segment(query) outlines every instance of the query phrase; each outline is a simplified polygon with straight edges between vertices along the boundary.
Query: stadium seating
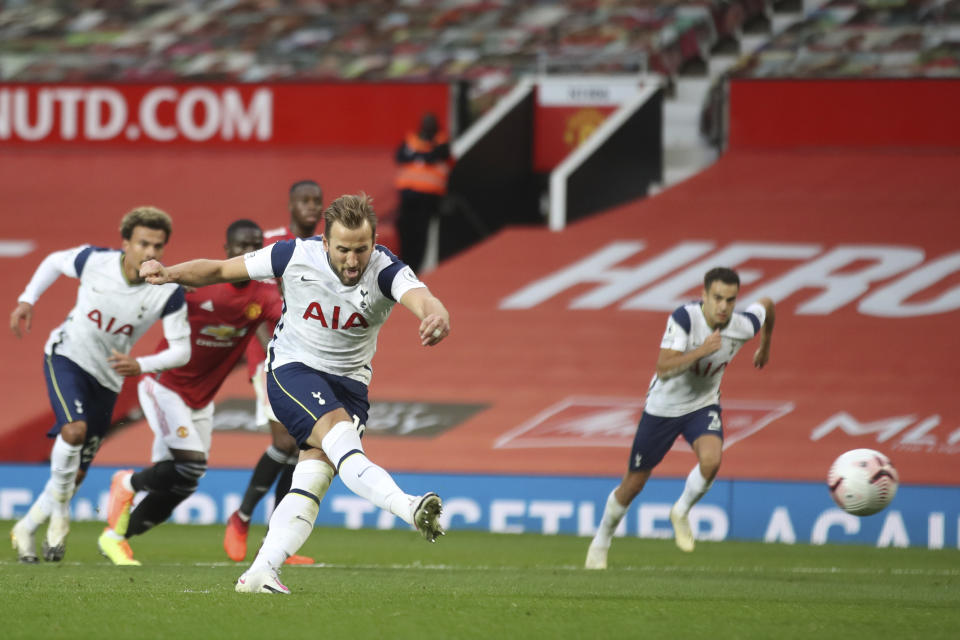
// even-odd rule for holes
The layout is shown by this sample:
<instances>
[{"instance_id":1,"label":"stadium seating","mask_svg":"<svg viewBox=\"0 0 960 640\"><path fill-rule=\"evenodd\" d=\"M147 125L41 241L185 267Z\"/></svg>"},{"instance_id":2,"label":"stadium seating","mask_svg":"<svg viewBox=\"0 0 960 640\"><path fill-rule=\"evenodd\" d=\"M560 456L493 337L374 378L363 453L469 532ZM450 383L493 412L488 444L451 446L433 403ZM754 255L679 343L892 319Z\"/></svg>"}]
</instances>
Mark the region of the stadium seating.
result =
<instances>
[{"instance_id":1,"label":"stadium seating","mask_svg":"<svg viewBox=\"0 0 960 640\"><path fill-rule=\"evenodd\" d=\"M666 2L641 2L585 0L562 3L533 0L510 2L500 0L449 2L429 0L368 3L338 2L223 3L207 1L186 4L166 1L135 3L94 3L95 8L64 9L61 2L9 3L0 13L0 80L11 82L170 81L174 80L260 82L290 80L430 80L467 78L473 82L475 95L500 94L521 74L535 71L541 55L574 55L589 62L578 70L608 72L636 64L637 54L649 61L649 68L671 77L702 64L714 45L736 37L745 23L770 9L765 0L673 0ZM621 62L610 62L610 54L623 54Z\"/></svg>"},{"instance_id":2,"label":"stadium seating","mask_svg":"<svg viewBox=\"0 0 960 640\"><path fill-rule=\"evenodd\" d=\"M837 0L828 4L773 39L755 55L745 60L734 71L735 75L753 77L839 77L868 76L879 77L956 76L960 70L960 2L953 0L941 3L928 0L901 0L885 3L845 0Z\"/></svg>"}]
</instances>

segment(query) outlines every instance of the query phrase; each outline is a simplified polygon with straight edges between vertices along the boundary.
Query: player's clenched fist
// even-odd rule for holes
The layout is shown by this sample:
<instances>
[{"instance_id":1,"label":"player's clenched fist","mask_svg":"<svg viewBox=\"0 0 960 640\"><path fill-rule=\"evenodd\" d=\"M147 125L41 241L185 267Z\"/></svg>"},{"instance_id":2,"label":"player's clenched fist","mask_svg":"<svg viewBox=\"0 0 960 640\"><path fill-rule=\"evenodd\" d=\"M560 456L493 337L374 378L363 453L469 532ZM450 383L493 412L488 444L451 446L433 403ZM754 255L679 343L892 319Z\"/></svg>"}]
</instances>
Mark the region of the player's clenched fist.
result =
<instances>
[{"instance_id":1,"label":"player's clenched fist","mask_svg":"<svg viewBox=\"0 0 960 640\"><path fill-rule=\"evenodd\" d=\"M707 355L714 353L722 347L722 339L720 330L718 327L712 334L705 339L702 348Z\"/></svg>"},{"instance_id":2,"label":"player's clenched fist","mask_svg":"<svg viewBox=\"0 0 960 640\"><path fill-rule=\"evenodd\" d=\"M149 284L162 284L170 282L169 274L163 265L159 261L153 260L148 260L141 265L140 270L140 277L144 278Z\"/></svg>"}]
</instances>

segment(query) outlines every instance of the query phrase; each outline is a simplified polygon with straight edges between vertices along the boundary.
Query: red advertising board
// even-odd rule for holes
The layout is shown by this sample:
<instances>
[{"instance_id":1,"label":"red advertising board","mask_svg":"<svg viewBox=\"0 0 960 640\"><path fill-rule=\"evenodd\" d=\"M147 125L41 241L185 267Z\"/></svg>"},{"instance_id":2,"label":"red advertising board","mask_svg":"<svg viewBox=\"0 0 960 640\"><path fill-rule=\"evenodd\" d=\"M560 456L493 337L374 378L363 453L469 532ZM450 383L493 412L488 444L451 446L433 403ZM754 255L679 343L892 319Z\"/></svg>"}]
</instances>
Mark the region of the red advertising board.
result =
<instances>
[{"instance_id":1,"label":"red advertising board","mask_svg":"<svg viewBox=\"0 0 960 640\"><path fill-rule=\"evenodd\" d=\"M408 130L415 129L423 112L433 111L446 128L449 102L449 85L440 83L332 84L282 84L86 85L0 84L0 144L83 143L122 145L211 145L250 146L283 145L381 146L397 144Z\"/></svg>"},{"instance_id":2,"label":"red advertising board","mask_svg":"<svg viewBox=\"0 0 960 640\"><path fill-rule=\"evenodd\" d=\"M730 148L783 148L813 146L828 147L856 146L895 147L917 146L946 148L960 146L960 128L955 124L960 109L960 81L953 79L915 79L836 79L816 80L794 79L733 79L730 88Z\"/></svg>"}]
</instances>

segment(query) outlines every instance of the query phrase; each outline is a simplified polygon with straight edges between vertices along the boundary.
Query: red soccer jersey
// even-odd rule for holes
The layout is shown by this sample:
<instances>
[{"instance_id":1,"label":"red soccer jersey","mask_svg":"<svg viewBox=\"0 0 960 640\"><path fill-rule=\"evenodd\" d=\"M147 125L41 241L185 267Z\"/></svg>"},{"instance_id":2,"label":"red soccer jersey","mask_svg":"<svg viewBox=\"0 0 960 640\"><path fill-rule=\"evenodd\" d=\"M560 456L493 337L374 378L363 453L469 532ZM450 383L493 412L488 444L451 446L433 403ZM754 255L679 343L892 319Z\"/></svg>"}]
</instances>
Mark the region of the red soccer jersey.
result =
<instances>
[{"instance_id":1,"label":"red soccer jersey","mask_svg":"<svg viewBox=\"0 0 960 640\"><path fill-rule=\"evenodd\" d=\"M295 239L296 237L288 227L280 227L278 228L270 229L263 232L263 243L265 247L276 242Z\"/></svg>"},{"instance_id":2,"label":"red soccer jersey","mask_svg":"<svg viewBox=\"0 0 960 640\"><path fill-rule=\"evenodd\" d=\"M188 406L198 409L208 405L249 344L259 343L255 338L256 327L262 322L277 323L281 314L282 304L278 286L273 282L251 281L242 285L226 283L203 287L186 294L189 321L191 328L191 359L186 365L160 373L157 379L163 385L177 392ZM157 352L166 348L168 343L164 339L158 347Z\"/></svg>"},{"instance_id":3,"label":"red soccer jersey","mask_svg":"<svg viewBox=\"0 0 960 640\"><path fill-rule=\"evenodd\" d=\"M246 350L246 354L248 377L252 379L256 371L257 366L265 360L266 355L264 350L258 340L251 340L247 346ZM264 231L264 247L280 241L291 240L297 238L288 227L281 227ZM274 320L270 326L271 334L275 327L277 320Z\"/></svg>"}]
</instances>

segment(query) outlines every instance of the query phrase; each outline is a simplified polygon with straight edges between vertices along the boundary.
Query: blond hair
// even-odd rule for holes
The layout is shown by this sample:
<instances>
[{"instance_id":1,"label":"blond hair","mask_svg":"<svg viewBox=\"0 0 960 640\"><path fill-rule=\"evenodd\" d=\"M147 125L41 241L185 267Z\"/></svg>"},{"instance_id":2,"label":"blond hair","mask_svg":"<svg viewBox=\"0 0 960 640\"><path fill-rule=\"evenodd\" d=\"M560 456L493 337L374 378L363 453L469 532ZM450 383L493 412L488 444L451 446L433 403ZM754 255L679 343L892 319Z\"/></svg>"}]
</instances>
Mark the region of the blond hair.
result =
<instances>
[{"instance_id":1,"label":"blond hair","mask_svg":"<svg viewBox=\"0 0 960 640\"><path fill-rule=\"evenodd\" d=\"M360 229L363 225L364 221L368 222L372 231L372 237L376 238L377 217L372 205L372 198L362 192L357 195L343 195L331 202L324 212L325 233L329 234L335 221L347 229Z\"/></svg>"},{"instance_id":2,"label":"blond hair","mask_svg":"<svg viewBox=\"0 0 960 640\"><path fill-rule=\"evenodd\" d=\"M121 221L120 230L122 238L128 240L132 237L134 227L141 226L152 229L165 231L166 237L165 244L168 242L172 233L172 219L167 213L158 208L150 206L141 206L132 210L125 215Z\"/></svg>"}]
</instances>

